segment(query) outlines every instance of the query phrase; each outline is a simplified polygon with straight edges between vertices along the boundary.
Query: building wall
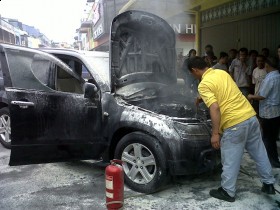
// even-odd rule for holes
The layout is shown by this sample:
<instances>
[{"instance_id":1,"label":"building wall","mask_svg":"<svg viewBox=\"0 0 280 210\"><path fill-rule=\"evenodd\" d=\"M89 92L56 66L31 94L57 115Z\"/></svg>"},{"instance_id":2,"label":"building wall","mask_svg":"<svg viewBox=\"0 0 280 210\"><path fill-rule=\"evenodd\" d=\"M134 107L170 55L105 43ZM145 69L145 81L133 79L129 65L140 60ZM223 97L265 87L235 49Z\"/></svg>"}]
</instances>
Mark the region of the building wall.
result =
<instances>
[{"instance_id":1,"label":"building wall","mask_svg":"<svg viewBox=\"0 0 280 210\"><path fill-rule=\"evenodd\" d=\"M0 18L0 43L4 43L15 44L15 34L14 27L10 24L1 18L1 15Z\"/></svg>"},{"instance_id":2,"label":"building wall","mask_svg":"<svg viewBox=\"0 0 280 210\"><path fill-rule=\"evenodd\" d=\"M27 38L28 42L28 47L33 48L39 48L41 43L39 39L33 37L29 37Z\"/></svg>"},{"instance_id":3,"label":"building wall","mask_svg":"<svg viewBox=\"0 0 280 210\"><path fill-rule=\"evenodd\" d=\"M109 40L111 23L114 17L118 14L121 9L129 0L113 0L109 1L101 0L97 0L92 10L96 10L90 18L93 20L93 28L92 26L94 45L94 50L109 51ZM173 12L176 15L166 17L162 13L162 18L166 20L171 26L174 30L176 35L176 48L178 53L183 51L183 55L187 55L188 51L196 46L195 45L196 23L195 19L195 15L189 12L187 12L180 10L175 13ZM161 5L160 0L154 0L153 3L145 4L145 1L140 1L134 4L135 8L127 8L130 9L138 9L153 13L155 13L156 7ZM99 3L99 11L96 9Z\"/></svg>"},{"instance_id":4,"label":"building wall","mask_svg":"<svg viewBox=\"0 0 280 210\"><path fill-rule=\"evenodd\" d=\"M196 25L195 16L195 15L188 12L182 12L178 14L177 14L166 19L166 20L174 30L176 37L176 47L177 55L178 55L182 52L183 56L187 56L189 50L195 48Z\"/></svg>"},{"instance_id":5,"label":"building wall","mask_svg":"<svg viewBox=\"0 0 280 210\"><path fill-rule=\"evenodd\" d=\"M220 51L224 51L228 52L229 49L234 48L238 49L242 47L247 47L249 50L254 49L260 52L262 48L266 47L269 48L272 55L276 55L277 46L280 44L280 1L262 1L262 5L260 1L248 0L238 0L227 4L201 12L201 28L200 26L201 37L200 41L201 47L201 52L204 52L204 46L208 44L213 45L215 54L218 55Z\"/></svg>"},{"instance_id":6,"label":"building wall","mask_svg":"<svg viewBox=\"0 0 280 210\"><path fill-rule=\"evenodd\" d=\"M94 50L108 51L109 49L109 35L110 31L111 23L113 19L118 13L118 11L129 1L127 0L113 0L109 1L103 0L97 0L93 8L93 16L91 17L93 21L92 34L92 38L94 42Z\"/></svg>"},{"instance_id":7,"label":"building wall","mask_svg":"<svg viewBox=\"0 0 280 210\"><path fill-rule=\"evenodd\" d=\"M227 51L232 48L238 49L242 47L247 47L250 51L250 49L254 49L260 52L262 48L266 47L270 49L271 53L276 53L277 47L280 43L280 13L276 13L268 15L235 22L231 23L227 23L220 25L207 28L203 28L201 31L201 39L202 53L203 51L203 47L208 44L212 44L214 47L215 54L218 55L220 51Z\"/></svg>"}]
</instances>

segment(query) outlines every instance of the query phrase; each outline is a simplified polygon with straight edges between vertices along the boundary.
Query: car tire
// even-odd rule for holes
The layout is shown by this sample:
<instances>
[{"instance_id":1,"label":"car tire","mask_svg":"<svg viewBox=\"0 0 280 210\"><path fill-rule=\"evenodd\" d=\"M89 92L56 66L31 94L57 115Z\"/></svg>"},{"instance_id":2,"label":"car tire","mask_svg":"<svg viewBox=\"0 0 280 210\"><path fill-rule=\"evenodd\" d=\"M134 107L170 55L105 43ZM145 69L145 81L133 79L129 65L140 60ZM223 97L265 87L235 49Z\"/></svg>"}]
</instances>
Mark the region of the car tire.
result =
<instances>
[{"instance_id":1,"label":"car tire","mask_svg":"<svg viewBox=\"0 0 280 210\"><path fill-rule=\"evenodd\" d=\"M11 134L10 117L10 113L8 107L5 107L0 109L0 143L6 148L10 149L11 147Z\"/></svg>"},{"instance_id":2,"label":"car tire","mask_svg":"<svg viewBox=\"0 0 280 210\"><path fill-rule=\"evenodd\" d=\"M121 139L116 148L115 153L115 158L122 160L123 164L124 174L124 179L127 186L133 190L143 193L153 193L157 191L166 184L169 178L167 167L167 162L162 148L158 140L153 137L141 132L133 132L126 135Z\"/></svg>"}]
</instances>

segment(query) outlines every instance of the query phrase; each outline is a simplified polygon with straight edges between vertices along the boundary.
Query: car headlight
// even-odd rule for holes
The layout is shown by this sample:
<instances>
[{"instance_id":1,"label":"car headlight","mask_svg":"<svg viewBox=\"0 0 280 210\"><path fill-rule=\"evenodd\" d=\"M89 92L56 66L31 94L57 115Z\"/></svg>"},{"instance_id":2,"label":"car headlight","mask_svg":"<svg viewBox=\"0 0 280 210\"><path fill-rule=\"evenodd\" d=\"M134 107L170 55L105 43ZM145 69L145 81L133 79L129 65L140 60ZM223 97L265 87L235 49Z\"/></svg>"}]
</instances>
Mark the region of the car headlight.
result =
<instances>
[{"instance_id":1,"label":"car headlight","mask_svg":"<svg viewBox=\"0 0 280 210\"><path fill-rule=\"evenodd\" d=\"M193 140L198 140L209 139L210 133L210 131L204 123L188 123L174 122L174 127L180 136L181 138Z\"/></svg>"}]
</instances>

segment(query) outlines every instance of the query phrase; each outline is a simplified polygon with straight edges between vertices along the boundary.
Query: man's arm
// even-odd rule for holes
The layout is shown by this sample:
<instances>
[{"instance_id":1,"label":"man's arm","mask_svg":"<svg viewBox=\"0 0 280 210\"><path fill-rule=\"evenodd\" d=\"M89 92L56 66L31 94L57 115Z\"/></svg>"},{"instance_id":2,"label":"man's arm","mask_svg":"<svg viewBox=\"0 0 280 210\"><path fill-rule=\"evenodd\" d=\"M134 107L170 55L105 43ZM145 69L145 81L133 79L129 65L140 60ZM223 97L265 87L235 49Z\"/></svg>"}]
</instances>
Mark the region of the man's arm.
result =
<instances>
[{"instance_id":1,"label":"man's arm","mask_svg":"<svg viewBox=\"0 0 280 210\"><path fill-rule=\"evenodd\" d=\"M258 101L266 99L264 98L266 97L261 97L263 96L249 94L248 97L247 95L248 100L257 100Z\"/></svg>"},{"instance_id":2,"label":"man's arm","mask_svg":"<svg viewBox=\"0 0 280 210\"><path fill-rule=\"evenodd\" d=\"M199 93L204 102L209 109L212 123L212 131L211 144L213 148L218 149L220 148L220 133L219 135L221 116L220 110L214 91L212 90L216 88L213 85L213 83L204 83L200 83L200 84L198 88Z\"/></svg>"},{"instance_id":3,"label":"man's arm","mask_svg":"<svg viewBox=\"0 0 280 210\"><path fill-rule=\"evenodd\" d=\"M204 101L202 99L199 95L196 99L195 104L197 106L199 106L200 103Z\"/></svg>"},{"instance_id":4,"label":"man's arm","mask_svg":"<svg viewBox=\"0 0 280 210\"><path fill-rule=\"evenodd\" d=\"M221 117L220 109L218 104L219 103L215 102L208 108L210 109L210 113L212 124L212 132L211 143L213 148L218 149L220 148L220 136L219 132Z\"/></svg>"},{"instance_id":5,"label":"man's arm","mask_svg":"<svg viewBox=\"0 0 280 210\"><path fill-rule=\"evenodd\" d=\"M234 59L229 67L229 71L228 69L230 75L235 82L234 77L234 69L235 63L235 59Z\"/></svg>"}]
</instances>

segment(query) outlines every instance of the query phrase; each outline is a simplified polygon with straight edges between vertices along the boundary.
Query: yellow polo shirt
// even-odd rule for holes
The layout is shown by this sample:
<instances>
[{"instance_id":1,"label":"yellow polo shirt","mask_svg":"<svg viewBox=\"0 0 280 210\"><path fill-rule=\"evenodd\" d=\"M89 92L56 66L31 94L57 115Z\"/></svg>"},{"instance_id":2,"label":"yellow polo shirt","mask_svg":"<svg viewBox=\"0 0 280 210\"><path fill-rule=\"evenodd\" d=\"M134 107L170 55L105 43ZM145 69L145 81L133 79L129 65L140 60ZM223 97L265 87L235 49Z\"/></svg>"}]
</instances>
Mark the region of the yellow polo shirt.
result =
<instances>
[{"instance_id":1,"label":"yellow polo shirt","mask_svg":"<svg viewBox=\"0 0 280 210\"><path fill-rule=\"evenodd\" d=\"M202 75L202 79L198 87L198 90L200 95L207 107L209 107L215 102L217 102L220 108L221 116L220 129L221 134L224 129L231 127L248 119L256 114L253 108L249 102L239 89L236 84L228 73L224 71L220 70L215 70L210 68Z\"/></svg>"}]
</instances>

